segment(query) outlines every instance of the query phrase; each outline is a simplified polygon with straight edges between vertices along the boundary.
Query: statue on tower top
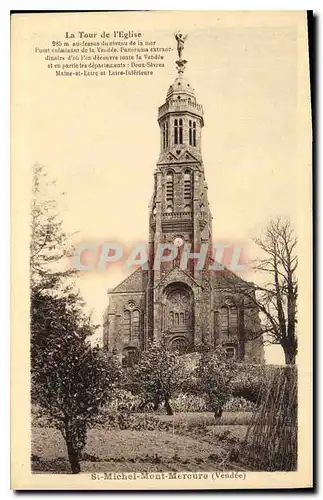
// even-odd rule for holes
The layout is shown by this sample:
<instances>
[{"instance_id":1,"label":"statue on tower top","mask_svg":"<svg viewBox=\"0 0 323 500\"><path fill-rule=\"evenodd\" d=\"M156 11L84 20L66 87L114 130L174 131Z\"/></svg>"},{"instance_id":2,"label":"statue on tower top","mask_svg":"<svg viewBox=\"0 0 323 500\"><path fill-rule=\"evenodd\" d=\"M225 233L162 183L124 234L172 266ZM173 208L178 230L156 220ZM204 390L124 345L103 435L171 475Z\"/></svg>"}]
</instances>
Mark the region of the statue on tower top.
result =
<instances>
[{"instance_id":1,"label":"statue on tower top","mask_svg":"<svg viewBox=\"0 0 323 500\"><path fill-rule=\"evenodd\" d=\"M185 65L187 62L186 60L182 59L182 53L184 48L184 44L187 37L187 34L184 35L181 31L179 31L174 35L177 42L177 50L179 58L180 59L176 61L178 73L180 74L184 73Z\"/></svg>"},{"instance_id":2,"label":"statue on tower top","mask_svg":"<svg viewBox=\"0 0 323 500\"><path fill-rule=\"evenodd\" d=\"M179 31L175 34L175 38L177 42L177 49L179 58L180 60L182 56L182 52L184 48L184 44L187 37L187 34L185 35Z\"/></svg>"}]
</instances>

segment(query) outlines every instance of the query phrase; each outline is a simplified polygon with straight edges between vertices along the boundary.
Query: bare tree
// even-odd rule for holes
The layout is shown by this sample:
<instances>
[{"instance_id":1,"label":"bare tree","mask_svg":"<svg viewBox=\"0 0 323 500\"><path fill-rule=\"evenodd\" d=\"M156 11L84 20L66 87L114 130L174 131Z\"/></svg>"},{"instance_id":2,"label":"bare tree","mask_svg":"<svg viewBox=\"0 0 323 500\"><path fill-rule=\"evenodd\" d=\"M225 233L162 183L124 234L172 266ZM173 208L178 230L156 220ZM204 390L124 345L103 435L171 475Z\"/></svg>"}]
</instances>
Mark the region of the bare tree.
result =
<instances>
[{"instance_id":1,"label":"bare tree","mask_svg":"<svg viewBox=\"0 0 323 500\"><path fill-rule=\"evenodd\" d=\"M248 322L248 316L258 310L261 314L262 321L258 328L246 328L244 332L244 340L248 341L263 336L266 343L281 345L284 352L286 364L294 364L297 353L297 334L296 330L297 320L297 308L298 286L296 275L298 260L295 250L297 243L297 239L289 221L279 217L270 222L266 228L262 237L253 239L262 252L263 256L252 262L252 268L266 278L262 285L249 282L237 282L230 273L225 273L227 282L236 287L245 306L246 325Z\"/></svg>"}]
</instances>

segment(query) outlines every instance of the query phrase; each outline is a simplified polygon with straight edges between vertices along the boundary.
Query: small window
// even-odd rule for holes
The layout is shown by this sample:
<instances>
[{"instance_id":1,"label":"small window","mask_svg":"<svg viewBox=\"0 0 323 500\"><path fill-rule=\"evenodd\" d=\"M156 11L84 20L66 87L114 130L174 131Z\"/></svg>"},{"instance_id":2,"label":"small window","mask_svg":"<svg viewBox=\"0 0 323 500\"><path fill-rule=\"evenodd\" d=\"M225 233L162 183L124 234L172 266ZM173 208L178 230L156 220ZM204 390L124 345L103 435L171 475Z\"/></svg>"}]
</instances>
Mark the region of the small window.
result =
<instances>
[{"instance_id":1,"label":"small window","mask_svg":"<svg viewBox=\"0 0 323 500\"><path fill-rule=\"evenodd\" d=\"M235 358L235 348L233 347L227 347L226 349L226 353L228 358Z\"/></svg>"}]
</instances>

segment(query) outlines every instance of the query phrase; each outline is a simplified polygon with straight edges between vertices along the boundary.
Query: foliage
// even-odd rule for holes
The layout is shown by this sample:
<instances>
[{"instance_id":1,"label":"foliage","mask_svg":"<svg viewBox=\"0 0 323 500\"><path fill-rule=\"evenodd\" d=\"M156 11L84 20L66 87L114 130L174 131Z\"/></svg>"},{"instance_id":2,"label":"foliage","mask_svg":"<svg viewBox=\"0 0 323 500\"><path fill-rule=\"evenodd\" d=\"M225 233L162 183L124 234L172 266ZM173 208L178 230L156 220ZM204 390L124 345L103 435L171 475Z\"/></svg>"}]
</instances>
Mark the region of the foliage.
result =
<instances>
[{"instance_id":1,"label":"foliage","mask_svg":"<svg viewBox=\"0 0 323 500\"><path fill-rule=\"evenodd\" d=\"M245 365L240 365L237 373L232 382L233 395L236 397L241 397L253 403L260 404L263 395L267 389L267 386L275 367L267 365L253 365L247 364Z\"/></svg>"},{"instance_id":2,"label":"foliage","mask_svg":"<svg viewBox=\"0 0 323 500\"><path fill-rule=\"evenodd\" d=\"M120 374L120 369L111 358L107 358L99 349L91 347L86 338L91 329L88 319L82 316L75 303L66 302L65 298L57 298L45 296L32 308L32 353L33 359L32 382L32 397L46 413L49 423L61 431L66 443L73 473L80 472L79 460L81 451L85 445L87 429L96 419L102 407L111 395Z\"/></svg>"},{"instance_id":3,"label":"foliage","mask_svg":"<svg viewBox=\"0 0 323 500\"><path fill-rule=\"evenodd\" d=\"M32 291L45 291L54 294L63 288L68 286L67 281L75 274L72 269L68 269L64 265L65 259L70 255L71 247L68 234L63 229L63 221L58 217L58 213L57 201L52 197L55 192L55 182L49 180L47 175L43 167L39 165L34 165L33 170L32 203L31 201L31 232L30 255L30 274Z\"/></svg>"},{"instance_id":4,"label":"foliage","mask_svg":"<svg viewBox=\"0 0 323 500\"><path fill-rule=\"evenodd\" d=\"M83 312L83 303L78 292L73 289L68 279L73 275L72 271L60 269L61 260L68 255L67 237L62 228L62 222L57 218L55 201L47 197L43 190L49 184L42 168L35 166L34 177L32 211L32 234L30 254L31 298L31 373L32 401L38 405L49 424L60 430L65 440L73 474L80 472L80 453L86 443L87 429L96 419L102 407L111 395L120 374L120 369L112 360L107 358L98 348L92 349L86 338L93 334L96 328L90 317Z\"/></svg>"},{"instance_id":5,"label":"foliage","mask_svg":"<svg viewBox=\"0 0 323 500\"><path fill-rule=\"evenodd\" d=\"M155 411L163 400L165 407L168 414L174 414L169 400L178 393L185 378L186 372L185 365L181 357L177 352L171 351L168 348L166 339L162 338L161 340L152 342L147 349L142 355L139 364L137 368L136 377L138 381L142 392L147 402L153 402Z\"/></svg>"},{"instance_id":6,"label":"foliage","mask_svg":"<svg viewBox=\"0 0 323 500\"><path fill-rule=\"evenodd\" d=\"M175 412L203 412L208 410L206 403L205 398L190 394L181 393L172 400L172 407Z\"/></svg>"},{"instance_id":7,"label":"foliage","mask_svg":"<svg viewBox=\"0 0 323 500\"><path fill-rule=\"evenodd\" d=\"M225 403L224 407L224 411L227 412L247 412L254 411L256 406L253 402L247 400L242 397L234 397Z\"/></svg>"},{"instance_id":8,"label":"foliage","mask_svg":"<svg viewBox=\"0 0 323 500\"><path fill-rule=\"evenodd\" d=\"M222 346L217 346L214 350L210 349L207 346L202 352L196 371L197 377L201 392L204 393L212 410L214 413L215 418L221 417L225 404L230 398L232 394L232 383L233 379L236 374L236 365L235 361L228 357L226 352Z\"/></svg>"}]
</instances>

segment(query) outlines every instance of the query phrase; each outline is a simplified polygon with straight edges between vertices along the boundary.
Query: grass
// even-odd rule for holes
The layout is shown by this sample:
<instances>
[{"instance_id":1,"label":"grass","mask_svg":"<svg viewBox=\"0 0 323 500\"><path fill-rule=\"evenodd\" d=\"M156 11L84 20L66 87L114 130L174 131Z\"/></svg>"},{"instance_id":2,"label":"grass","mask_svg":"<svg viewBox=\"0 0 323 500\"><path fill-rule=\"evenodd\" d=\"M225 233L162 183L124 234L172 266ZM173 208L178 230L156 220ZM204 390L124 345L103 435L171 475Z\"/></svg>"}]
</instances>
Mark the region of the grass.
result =
<instances>
[{"instance_id":1,"label":"grass","mask_svg":"<svg viewBox=\"0 0 323 500\"><path fill-rule=\"evenodd\" d=\"M116 431L106 431L102 429L91 429L88 434L88 440L84 453L84 459L82 463L82 471L117 471L190 470L214 470L216 462L220 462L222 458L226 455L225 448L219 444L210 443L187 436L173 434L169 432L148 431L132 431L128 430ZM66 447L63 439L59 431L49 428L33 428L32 437L33 470L37 471L60 472L68 472L68 465Z\"/></svg>"},{"instance_id":2,"label":"grass","mask_svg":"<svg viewBox=\"0 0 323 500\"><path fill-rule=\"evenodd\" d=\"M210 425L231 425L229 426L240 425L247 426L251 420L252 416L252 412L224 412L220 419L219 418L216 422L213 413L209 412L185 412L181 413L176 413L172 416L161 414L156 415L160 420L170 422L174 422L174 424L187 424L192 426L201 424Z\"/></svg>"},{"instance_id":3,"label":"grass","mask_svg":"<svg viewBox=\"0 0 323 500\"><path fill-rule=\"evenodd\" d=\"M158 414L138 414L137 424L140 419L154 419L155 423L150 430L128 428L123 430L119 429L109 429L102 424L88 431L88 437L81 464L82 471L101 471L105 472L114 471L126 472L167 471L186 471L231 470L235 468L233 464L228 463L231 448L239 441L243 440L247 431L247 424L250 420L252 413L244 412L224 413L221 418L216 422L212 413L206 412L189 412L185 413L177 413L172 416ZM32 466L34 472L66 473L70 472L65 442L60 432L52 428L34 426L32 430ZM156 422L167 423L160 429L156 430Z\"/></svg>"}]
</instances>

